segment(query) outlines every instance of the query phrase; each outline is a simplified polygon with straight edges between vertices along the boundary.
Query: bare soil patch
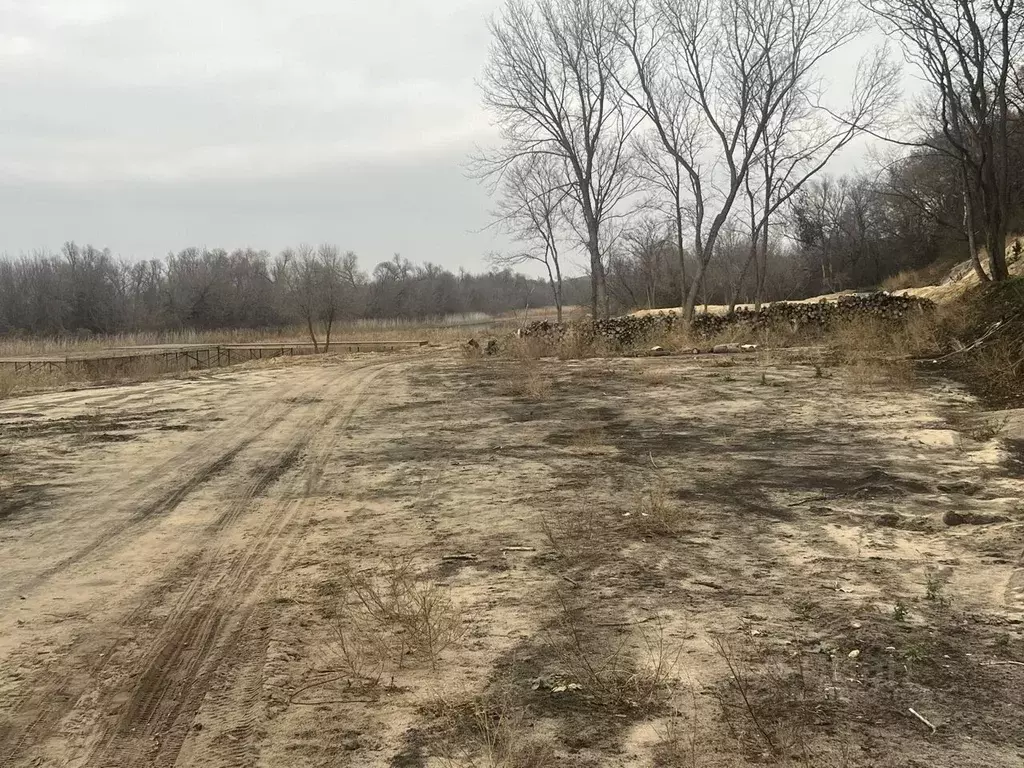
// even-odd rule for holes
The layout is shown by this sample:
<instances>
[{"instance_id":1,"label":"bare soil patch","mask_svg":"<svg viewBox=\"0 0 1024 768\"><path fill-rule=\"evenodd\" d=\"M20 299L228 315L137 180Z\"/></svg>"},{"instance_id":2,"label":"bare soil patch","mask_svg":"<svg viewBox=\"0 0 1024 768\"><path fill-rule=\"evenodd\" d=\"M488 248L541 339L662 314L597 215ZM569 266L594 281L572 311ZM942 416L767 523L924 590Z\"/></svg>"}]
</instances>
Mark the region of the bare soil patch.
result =
<instances>
[{"instance_id":1,"label":"bare soil patch","mask_svg":"<svg viewBox=\"0 0 1024 768\"><path fill-rule=\"evenodd\" d=\"M977 429L978 405L961 387L935 376L898 388L796 355L561 361L469 360L438 350L390 356L282 360L196 378L21 398L0 404L0 560L0 764L7 766L510 766L730 766L756 763L809 766L1017 766L1024 757L1024 480L1015 432Z\"/></svg>"}]
</instances>

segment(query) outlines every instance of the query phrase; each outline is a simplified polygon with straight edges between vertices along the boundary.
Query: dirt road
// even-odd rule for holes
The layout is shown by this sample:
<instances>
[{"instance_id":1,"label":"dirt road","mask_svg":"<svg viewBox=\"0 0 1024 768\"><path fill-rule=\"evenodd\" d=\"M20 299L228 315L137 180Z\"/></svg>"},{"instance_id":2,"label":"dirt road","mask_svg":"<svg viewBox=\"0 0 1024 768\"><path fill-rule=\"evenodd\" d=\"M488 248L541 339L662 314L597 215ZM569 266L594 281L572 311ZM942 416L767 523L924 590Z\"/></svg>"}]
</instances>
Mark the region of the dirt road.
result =
<instances>
[{"instance_id":1,"label":"dirt road","mask_svg":"<svg viewBox=\"0 0 1024 768\"><path fill-rule=\"evenodd\" d=\"M800 749L831 765L1016 765L1023 754L1024 659L1024 473L1010 441L977 429L976 405L945 381L924 382L912 391L861 390L837 372L818 379L809 365L766 359L476 363L418 353L353 359L298 359L150 384L19 398L0 405L0 766L116 767L537 765L735 765L767 756L785 762ZM457 605L459 628L429 659L409 642L388 664L354 658L347 605L360 578L395 556L404 558ZM788 672L771 688L766 666L800 657L802 689L793 692ZM730 670L741 665L758 684L743 690ZM935 736L906 710L911 706L940 728ZM733 708L739 693L769 710ZM949 512L971 517L972 525L947 525ZM665 669L649 672L654 648ZM538 744L532 764L519 750Z\"/></svg>"},{"instance_id":2,"label":"dirt road","mask_svg":"<svg viewBox=\"0 0 1024 768\"><path fill-rule=\"evenodd\" d=\"M380 394L380 386L405 363L386 359L337 365L300 364L116 389L102 389L23 399L1 410L9 462L15 462L25 508L9 510L0 537L4 577L0 587L0 700L0 764L109 765L173 765L194 726L197 711L228 669L240 676L234 681L253 698L227 714L235 736L219 759L227 765L252 746L253 713L244 710L259 703L262 668L259 636L268 630L266 606L276 598L277 581L310 522L327 460L335 460Z\"/></svg>"}]
</instances>

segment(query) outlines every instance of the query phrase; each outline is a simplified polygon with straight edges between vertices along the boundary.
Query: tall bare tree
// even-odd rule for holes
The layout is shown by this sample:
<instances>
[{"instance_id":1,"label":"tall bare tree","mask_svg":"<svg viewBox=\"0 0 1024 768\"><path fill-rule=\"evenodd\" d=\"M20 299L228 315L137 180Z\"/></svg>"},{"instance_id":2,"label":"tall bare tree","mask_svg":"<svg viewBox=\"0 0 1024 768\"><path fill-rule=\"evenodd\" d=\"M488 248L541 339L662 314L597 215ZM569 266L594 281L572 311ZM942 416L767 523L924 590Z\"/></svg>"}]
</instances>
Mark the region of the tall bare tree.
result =
<instances>
[{"instance_id":1,"label":"tall bare tree","mask_svg":"<svg viewBox=\"0 0 1024 768\"><path fill-rule=\"evenodd\" d=\"M964 199L964 215L974 269L983 280L990 277L983 268L975 237L978 232L990 259L991 279L1002 280L1009 276L1005 255L1011 194L1008 167L1012 102L1019 90L1016 78L1024 41L1024 11L1016 0L864 0L864 5L880 19L886 29L900 41L907 59L917 66L931 92L929 106L931 124L924 133L931 135L937 125L941 136L920 143L957 159Z\"/></svg>"},{"instance_id":2,"label":"tall bare tree","mask_svg":"<svg viewBox=\"0 0 1024 768\"><path fill-rule=\"evenodd\" d=\"M634 180L629 171L628 142L634 123L617 87L616 74L621 65L621 52L615 41L614 18L606 0L509 0L499 18L491 23L492 45L482 81L483 101L500 126L504 145L495 154L477 160L477 171L487 177L498 178L520 157L543 154L561 161L566 168L567 189L589 259L592 286L591 297L593 316L607 315L608 307L602 249L603 229L622 199L629 194Z\"/></svg>"},{"instance_id":3,"label":"tall bare tree","mask_svg":"<svg viewBox=\"0 0 1024 768\"><path fill-rule=\"evenodd\" d=\"M755 269L755 306L759 309L764 297L771 221L782 208L844 148L862 133L883 126L898 98L897 72L889 60L887 51L881 48L860 61L847 105L838 113L820 103L819 84L809 78L794 85L780 102L777 112L768 123L762 135L760 151L744 183L750 207L750 249L743 276L752 262Z\"/></svg>"},{"instance_id":4,"label":"tall bare tree","mask_svg":"<svg viewBox=\"0 0 1024 768\"><path fill-rule=\"evenodd\" d=\"M555 304L558 322L562 322L563 308L563 279L559 247L566 220L565 206L568 192L563 163L548 154L521 156L505 170L501 183L501 195L495 215L497 221L516 241L524 246L524 250L492 257L492 261L499 266L513 266L532 261L542 264L545 268Z\"/></svg>"},{"instance_id":5,"label":"tall bare tree","mask_svg":"<svg viewBox=\"0 0 1024 768\"><path fill-rule=\"evenodd\" d=\"M645 186L654 188L657 194L652 206L661 210L667 205L666 213L671 217L673 242L680 273L680 289L679 306L685 305L687 294L685 234L684 221L692 217L687 209L687 179L686 172L676 158L665 152L657 138L649 135L639 136L634 145L636 174Z\"/></svg>"},{"instance_id":6,"label":"tall bare tree","mask_svg":"<svg viewBox=\"0 0 1024 768\"><path fill-rule=\"evenodd\" d=\"M860 34L865 25L844 0L694 0L685 3L674 0L621 0L618 34L637 74L635 86L626 90L648 120L663 149L685 172L693 207L692 231L698 272L689 289L682 311L691 319L703 276L715 252L716 243L746 185L748 174L763 153L767 135L775 125L784 131L794 127L783 122L787 106L807 97L813 84L820 80L822 62Z\"/></svg>"}]
</instances>

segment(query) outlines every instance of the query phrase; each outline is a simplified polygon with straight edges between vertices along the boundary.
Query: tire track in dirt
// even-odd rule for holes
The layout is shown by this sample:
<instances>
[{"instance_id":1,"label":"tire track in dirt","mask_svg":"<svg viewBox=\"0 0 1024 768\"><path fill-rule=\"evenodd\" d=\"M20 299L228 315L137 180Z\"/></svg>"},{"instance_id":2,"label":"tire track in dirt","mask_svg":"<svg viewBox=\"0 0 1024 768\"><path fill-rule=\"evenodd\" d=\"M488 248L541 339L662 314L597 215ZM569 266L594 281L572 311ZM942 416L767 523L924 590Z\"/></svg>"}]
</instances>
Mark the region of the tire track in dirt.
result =
<instances>
[{"instance_id":1,"label":"tire track in dirt","mask_svg":"<svg viewBox=\"0 0 1024 768\"><path fill-rule=\"evenodd\" d=\"M270 400L262 410L255 404L260 418L243 426L243 438L235 439L234 434L240 428L237 423L228 422L219 429L215 435L200 437L153 468L107 494L122 500L142 496L154 499L145 503L125 519L103 527L99 532L90 531L90 539L79 549L21 583L9 582L11 594L28 592L38 588L51 578L105 550L111 550L122 545L125 539L135 536L139 527L149 523L152 517L171 513L194 492L227 469L238 456L262 436L294 414L296 402L287 403L272 398L279 392L272 390L260 403ZM316 384L309 384L292 392L292 402L316 390ZM195 463L194 456L215 452L215 456L186 471L186 476L182 480L183 468ZM89 508L81 511L82 519L94 519L96 508ZM349 373L361 372L371 364L367 363L351 369ZM161 491L158 486L172 478L173 484ZM218 442L227 436L226 445L218 452ZM108 502L105 498L97 507L103 508Z\"/></svg>"},{"instance_id":2,"label":"tire track in dirt","mask_svg":"<svg viewBox=\"0 0 1024 768\"><path fill-rule=\"evenodd\" d=\"M256 581L267 577L263 568L283 546L282 532L295 515L286 502L265 515L267 522L255 538L257 545L236 558L227 575L213 576L224 541L184 561L121 620L121 630L112 644L108 636L83 639L72 651L71 675L65 670L51 672L33 685L30 694L16 706L7 723L0 726L0 741L7 756L0 761L5 766L33 746L52 736L60 723L82 703L97 699L94 689L116 663L118 646L146 626L146 617L176 585L191 579L164 626L169 630L156 636L140 668L115 678L139 681L133 701L135 716L148 718L158 711L172 689L167 677L181 678L182 665L194 674L222 633L223 618L237 608ZM385 366L379 366L357 383L358 397L338 404L301 433L271 463L264 463L238 499L204 531L215 535L248 510L254 498L271 487L296 464L315 433L348 404L347 422L354 415L371 381ZM122 538L158 512L173 509L204 481L222 469L269 428L264 422L257 430L192 476L190 480L137 512L134 524L124 526L117 532ZM342 387L370 365L345 371L332 387ZM301 404L277 415L270 423L276 424L309 408ZM251 608L240 618L231 616L228 623L240 628L251 612ZM77 560L96 554L99 548L89 545ZM216 600L205 600L219 589L223 592ZM146 690L160 694L148 703ZM186 700L199 702L194 695Z\"/></svg>"},{"instance_id":3,"label":"tire track in dirt","mask_svg":"<svg viewBox=\"0 0 1024 768\"><path fill-rule=\"evenodd\" d=\"M275 560L286 561L301 531L296 519L303 506L301 499L278 499L257 536L255 545L236 557L225 574L211 586L207 586L219 559L210 556L202 573L194 579L186 603L167 620L167 633L156 642L156 654L144 662L146 668L127 705L107 732L106 741L82 763L87 766L173 765L208 689L211 678L238 646L262 595L276 579ZM234 516L241 515L253 497L267 488L290 467L325 426L338 421L328 440L314 451L316 459L329 452L336 442L337 431L356 415L381 368L362 379L342 418L337 418L345 403L331 408L323 419L301 435L279 462L247 488L246 498L234 507ZM256 718L250 714L236 738L242 752L249 745ZM305 478L298 474L287 484L289 493L300 488ZM246 688L256 688L255 681L246 681ZM261 668L254 668L251 674L261 674ZM207 596L198 594L206 587Z\"/></svg>"}]
</instances>

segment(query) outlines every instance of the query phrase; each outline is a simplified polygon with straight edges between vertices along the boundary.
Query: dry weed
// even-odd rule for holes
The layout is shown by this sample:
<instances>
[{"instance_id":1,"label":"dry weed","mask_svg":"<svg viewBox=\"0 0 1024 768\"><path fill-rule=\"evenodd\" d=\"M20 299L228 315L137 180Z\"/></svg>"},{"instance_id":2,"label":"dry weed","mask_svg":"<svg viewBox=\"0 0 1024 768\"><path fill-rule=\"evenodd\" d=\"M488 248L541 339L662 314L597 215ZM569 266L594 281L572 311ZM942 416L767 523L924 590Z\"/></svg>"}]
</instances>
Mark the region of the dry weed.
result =
<instances>
[{"instance_id":1,"label":"dry weed","mask_svg":"<svg viewBox=\"0 0 1024 768\"><path fill-rule=\"evenodd\" d=\"M970 356L967 362L968 374L977 381L983 382L989 391L997 393L1017 393L1021 387L1021 381L1024 377L1024 346L1000 341L984 345Z\"/></svg>"},{"instance_id":2,"label":"dry weed","mask_svg":"<svg viewBox=\"0 0 1024 768\"><path fill-rule=\"evenodd\" d=\"M696 693L691 691L691 711L687 714L677 710L664 720L660 727L655 728L658 738L654 745L652 757L655 768L698 768L702 762L702 757L705 752L714 751L716 747L705 744L709 739L709 734L704 733L700 719Z\"/></svg>"},{"instance_id":3,"label":"dry weed","mask_svg":"<svg viewBox=\"0 0 1024 768\"><path fill-rule=\"evenodd\" d=\"M501 394L512 397L516 397L535 402L543 401L549 397L553 388L553 382L535 361L523 359L519 365L509 371L509 376L500 383L498 390Z\"/></svg>"},{"instance_id":4,"label":"dry weed","mask_svg":"<svg viewBox=\"0 0 1024 768\"><path fill-rule=\"evenodd\" d=\"M671 536L677 534L683 526L683 511L680 505L674 502L670 497L667 484L661 476L656 474L650 481L636 491L634 507L630 517L633 526L644 535L663 536Z\"/></svg>"},{"instance_id":5,"label":"dry weed","mask_svg":"<svg viewBox=\"0 0 1024 768\"><path fill-rule=\"evenodd\" d=\"M898 389L911 388L917 379L911 358L918 357L926 351L934 351L938 346L939 331L935 319L921 312L898 324L887 323L878 318L865 317L839 324L830 331L827 339L838 363L846 368L845 382L855 391L879 386Z\"/></svg>"},{"instance_id":6,"label":"dry weed","mask_svg":"<svg viewBox=\"0 0 1024 768\"><path fill-rule=\"evenodd\" d=\"M837 706L843 677L839 668L840 660L833 658L831 675L824 681L806 671L800 654L791 657L791 663L784 663L773 658L769 651L760 648L748 640L743 646L720 635L713 638L712 646L725 665L728 673L725 681L714 690L726 729L741 751L747 754L792 761L799 765L820 765L810 751L811 729L823 713Z\"/></svg>"},{"instance_id":7,"label":"dry weed","mask_svg":"<svg viewBox=\"0 0 1024 768\"><path fill-rule=\"evenodd\" d=\"M584 504L570 510L561 510L541 520L542 530L556 554L571 564L578 564L592 559L603 550L601 535L603 525L599 515L593 506Z\"/></svg>"},{"instance_id":8,"label":"dry weed","mask_svg":"<svg viewBox=\"0 0 1024 768\"><path fill-rule=\"evenodd\" d=\"M571 328L558 344L556 350L556 356L561 360L578 360L612 356L622 353L617 351L606 341L595 337L584 329Z\"/></svg>"},{"instance_id":9,"label":"dry weed","mask_svg":"<svg viewBox=\"0 0 1024 768\"><path fill-rule=\"evenodd\" d=\"M644 385L652 387L668 385L674 381L676 377L673 372L663 367L648 367L641 370L638 377Z\"/></svg>"},{"instance_id":10,"label":"dry weed","mask_svg":"<svg viewBox=\"0 0 1024 768\"><path fill-rule=\"evenodd\" d=\"M526 710L519 701L512 682L499 684L493 694L462 707L452 708L442 701L442 719L445 723L446 737L434 746L442 765L448 768L544 768L560 764L552 746L529 733Z\"/></svg>"},{"instance_id":11,"label":"dry weed","mask_svg":"<svg viewBox=\"0 0 1024 768\"><path fill-rule=\"evenodd\" d=\"M350 685L375 686L387 675L393 676L411 660L428 663L435 669L441 653L461 639L464 629L461 613L451 598L450 591L427 578L407 559L390 560L376 575L349 570L343 574L341 580L341 605L335 626L336 655Z\"/></svg>"},{"instance_id":12,"label":"dry weed","mask_svg":"<svg viewBox=\"0 0 1024 768\"><path fill-rule=\"evenodd\" d=\"M6 399L16 393L21 387L22 382L19 376L13 371L0 367L0 400Z\"/></svg>"},{"instance_id":13,"label":"dry weed","mask_svg":"<svg viewBox=\"0 0 1024 768\"><path fill-rule=\"evenodd\" d=\"M1009 417L1005 416L1000 419L986 419L964 430L964 434L971 439L977 442L987 442L1001 436L1005 431L1009 424Z\"/></svg>"},{"instance_id":14,"label":"dry weed","mask_svg":"<svg viewBox=\"0 0 1024 768\"><path fill-rule=\"evenodd\" d=\"M587 621L582 608L560 597L559 623L557 633L549 637L548 644L558 664L558 676L566 686L577 686L579 691L597 706L618 710L641 710L646 714L652 714L664 707L677 680L678 665L681 649L669 642L663 625L659 622L651 629L648 625L637 623L635 632L638 649L631 648L629 632L616 645L602 642L600 628Z\"/></svg>"}]
</instances>

